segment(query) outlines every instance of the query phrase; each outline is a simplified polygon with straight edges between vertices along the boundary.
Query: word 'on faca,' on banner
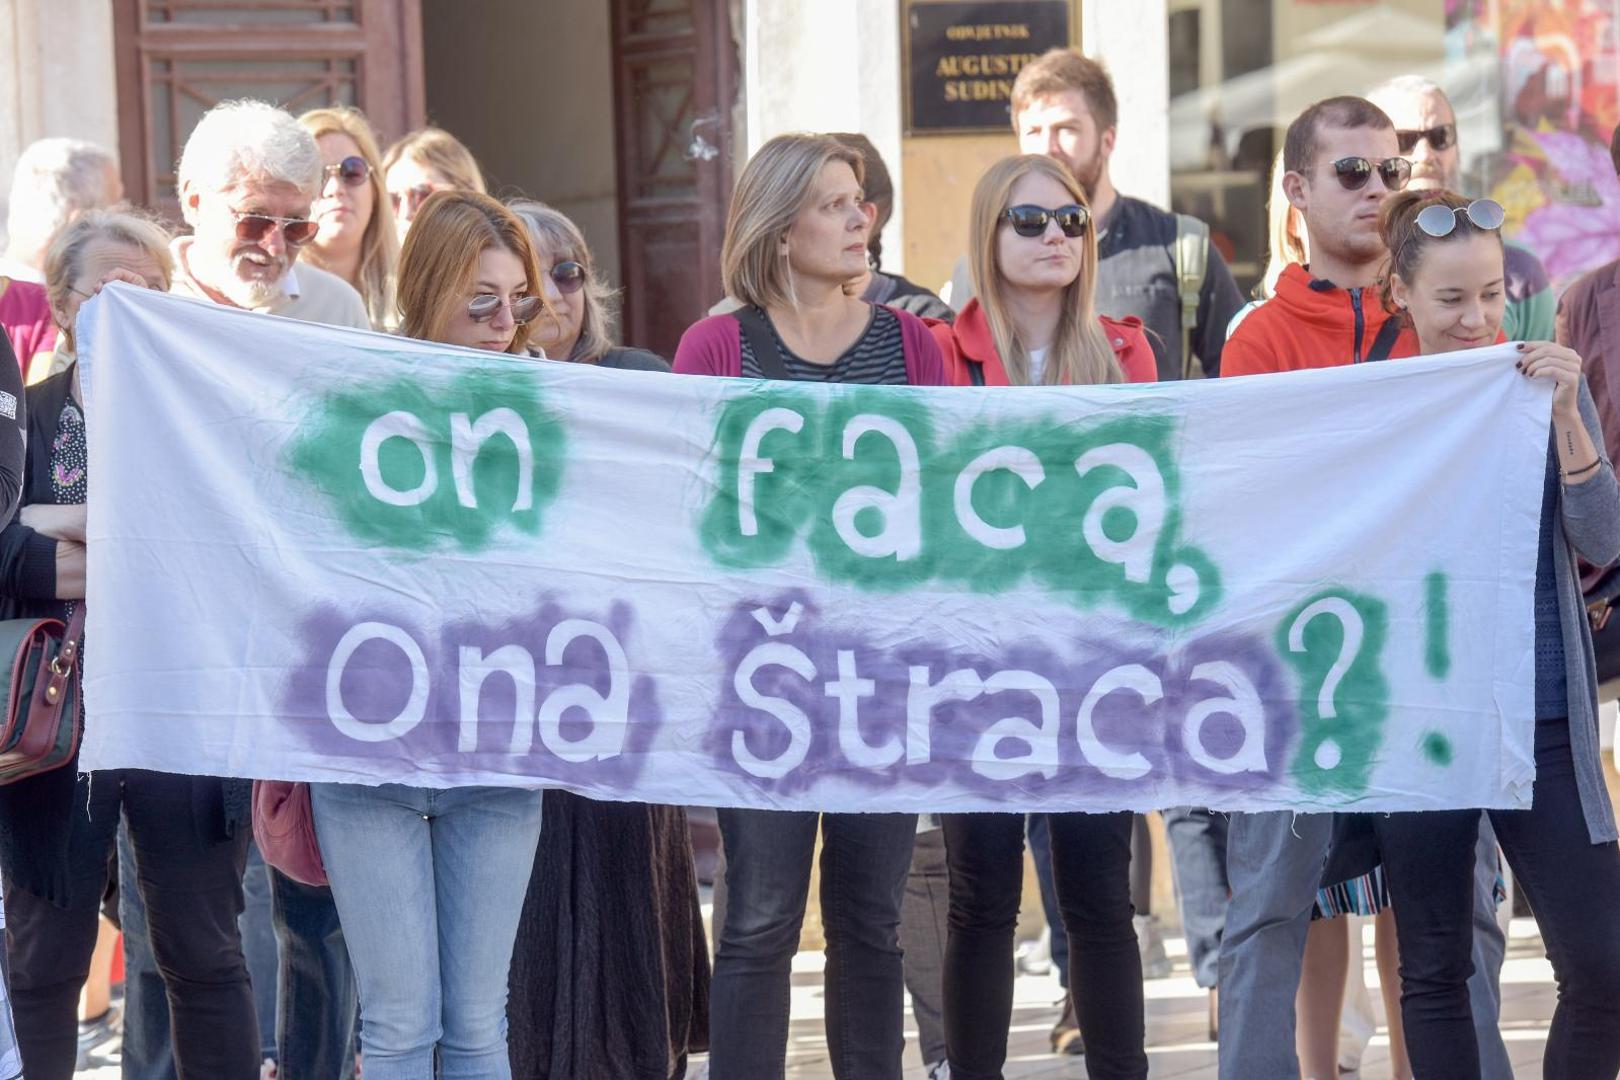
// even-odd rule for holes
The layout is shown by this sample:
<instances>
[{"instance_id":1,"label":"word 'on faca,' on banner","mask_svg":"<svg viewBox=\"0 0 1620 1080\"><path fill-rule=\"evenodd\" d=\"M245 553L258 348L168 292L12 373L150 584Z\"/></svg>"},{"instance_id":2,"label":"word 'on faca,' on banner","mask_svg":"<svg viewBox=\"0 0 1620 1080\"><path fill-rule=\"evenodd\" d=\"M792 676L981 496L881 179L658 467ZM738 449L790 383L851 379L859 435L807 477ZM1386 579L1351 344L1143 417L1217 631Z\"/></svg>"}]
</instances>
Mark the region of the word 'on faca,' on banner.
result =
<instances>
[{"instance_id":1,"label":"word 'on faca,' on banner","mask_svg":"<svg viewBox=\"0 0 1620 1080\"><path fill-rule=\"evenodd\" d=\"M86 762L196 773L360 783L561 786L601 799L836 811L1109 810L1195 805L1234 810L1421 809L1526 806L1533 776L1533 588L1550 400L1501 350L1209 383L998 389L837 386L610 371L292 323L112 286L85 310L92 472Z\"/></svg>"}]
</instances>

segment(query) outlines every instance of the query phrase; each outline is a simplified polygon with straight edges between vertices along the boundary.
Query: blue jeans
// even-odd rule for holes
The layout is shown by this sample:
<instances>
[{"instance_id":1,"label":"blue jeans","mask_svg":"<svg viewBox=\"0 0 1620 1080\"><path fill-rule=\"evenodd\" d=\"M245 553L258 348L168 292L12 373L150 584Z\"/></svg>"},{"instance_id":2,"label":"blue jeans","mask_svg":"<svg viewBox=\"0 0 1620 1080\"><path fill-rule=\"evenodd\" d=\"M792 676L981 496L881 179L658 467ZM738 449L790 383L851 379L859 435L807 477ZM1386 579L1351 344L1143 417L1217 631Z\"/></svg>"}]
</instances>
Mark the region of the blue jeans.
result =
<instances>
[{"instance_id":1,"label":"blue jeans","mask_svg":"<svg viewBox=\"0 0 1620 1080\"><path fill-rule=\"evenodd\" d=\"M726 855L728 898L726 920L719 932L710 1003L710 1080L780 1080L784 1075L789 1026L791 964L800 942L817 830L822 830L821 905L826 935L825 1018L832 1070L839 1080L901 1080L903 1044L903 973L899 938L900 912L915 839L915 814L853 814L723 809L718 814Z\"/></svg>"},{"instance_id":2,"label":"blue jeans","mask_svg":"<svg viewBox=\"0 0 1620 1080\"><path fill-rule=\"evenodd\" d=\"M279 957L277 974L276 1039L277 1080L348 1080L354 1076L354 1036L358 1010L354 974L330 888L302 884L267 866L269 882L270 914Z\"/></svg>"},{"instance_id":3,"label":"blue jeans","mask_svg":"<svg viewBox=\"0 0 1620 1080\"><path fill-rule=\"evenodd\" d=\"M1049 933L1049 945L1052 963L1057 972L1060 987L1067 991L1070 984L1068 935L1061 915L1052 863L1049 822L1046 813L1028 814L1026 826L1028 844L1035 870L1044 914Z\"/></svg>"},{"instance_id":4,"label":"blue jeans","mask_svg":"<svg viewBox=\"0 0 1620 1080\"><path fill-rule=\"evenodd\" d=\"M311 790L316 830L356 976L363 1019L361 1037L366 1080L509 1080L506 1008L510 962L541 829L541 792L517 789L474 787L440 790L397 785L313 784Z\"/></svg>"},{"instance_id":5,"label":"blue jeans","mask_svg":"<svg viewBox=\"0 0 1620 1080\"><path fill-rule=\"evenodd\" d=\"M1178 808L1162 811L1173 863L1174 878L1191 967L1197 984L1210 990L1217 985L1220 946L1225 927L1229 896L1226 865L1228 820L1225 814L1197 808Z\"/></svg>"}]
</instances>

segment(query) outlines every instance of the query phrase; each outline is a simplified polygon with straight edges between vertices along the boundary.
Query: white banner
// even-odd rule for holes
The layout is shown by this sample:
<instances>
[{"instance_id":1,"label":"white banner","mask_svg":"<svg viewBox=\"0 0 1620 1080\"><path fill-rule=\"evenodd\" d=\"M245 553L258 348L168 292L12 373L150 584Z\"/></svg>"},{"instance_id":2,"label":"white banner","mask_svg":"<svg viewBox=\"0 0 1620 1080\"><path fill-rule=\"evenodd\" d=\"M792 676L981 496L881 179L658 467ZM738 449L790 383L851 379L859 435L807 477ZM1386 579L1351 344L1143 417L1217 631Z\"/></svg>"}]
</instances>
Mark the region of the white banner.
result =
<instances>
[{"instance_id":1,"label":"white banner","mask_svg":"<svg viewBox=\"0 0 1620 1080\"><path fill-rule=\"evenodd\" d=\"M1550 414L1549 387L1518 376L1508 349L1228 381L1086 388L878 388L681 377L528 360L264 317L113 285L82 316L90 385L89 613L83 765L316 781L562 786L593 797L667 803L843 810L1377 809L1528 806L1533 775L1533 592Z\"/></svg>"}]
</instances>

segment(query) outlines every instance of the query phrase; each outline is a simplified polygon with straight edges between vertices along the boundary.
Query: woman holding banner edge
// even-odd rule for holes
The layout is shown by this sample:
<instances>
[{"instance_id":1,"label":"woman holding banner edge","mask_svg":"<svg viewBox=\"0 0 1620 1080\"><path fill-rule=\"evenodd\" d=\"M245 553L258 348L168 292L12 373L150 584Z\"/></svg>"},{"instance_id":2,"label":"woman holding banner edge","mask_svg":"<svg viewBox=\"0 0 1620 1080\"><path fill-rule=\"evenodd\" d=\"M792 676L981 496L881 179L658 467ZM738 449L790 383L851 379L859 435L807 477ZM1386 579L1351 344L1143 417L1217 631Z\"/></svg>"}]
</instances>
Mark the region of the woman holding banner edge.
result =
<instances>
[{"instance_id":1,"label":"woman holding banner edge","mask_svg":"<svg viewBox=\"0 0 1620 1080\"><path fill-rule=\"evenodd\" d=\"M365 785L327 783L310 785L317 836L355 971L362 1013L361 1043L367 1080L419 1080L510 1077L506 1013L509 964L541 829L541 791L498 787L422 788L399 784ZM397 291L405 336L466 347L523 355L531 322L544 308L533 244L524 225L499 202L481 193L440 192L427 198L404 243Z\"/></svg>"},{"instance_id":2,"label":"woman holding banner edge","mask_svg":"<svg viewBox=\"0 0 1620 1080\"><path fill-rule=\"evenodd\" d=\"M1044 155L1003 158L977 184L971 201L969 262L975 293L953 324L930 322L953 384L986 386L1066 385L1154 381L1157 361L1138 320L1115 321L1096 315L1093 302L1098 263L1096 238L1084 193L1067 168ZM1048 815L1054 879L1069 941L1070 999L1085 1038L1088 1075L1101 1080L1147 1077L1142 965L1134 926L1130 884L1132 813ZM963 1080L999 1080L1005 1060L1012 1011L1014 935L1023 876L1024 814L946 814L944 826L950 872L949 931L944 974L944 1023L951 1077Z\"/></svg>"},{"instance_id":3,"label":"woman holding banner edge","mask_svg":"<svg viewBox=\"0 0 1620 1080\"><path fill-rule=\"evenodd\" d=\"M1620 486L1605 456L1596 408L1582 374L1581 358L1567 348L1549 343L1520 343L1517 367L1525 376L1555 383L1535 592L1535 780L1531 809L1489 812L1498 841L1535 914L1558 985L1558 1002L1545 1050L1544 1075L1552 1080L1583 1080L1620 1074L1620 845L1598 758L1596 685L1593 648L1574 555L1603 566L1620 557ZM1469 201L1448 191L1409 191L1390 196L1383 208L1380 231L1391 258L1384 303L1415 330L1423 356L1496 342L1505 310L1502 207L1488 200ZM1460 943L1421 938L1421 945L1467 955L1472 923L1462 910L1435 930L1463 937Z\"/></svg>"},{"instance_id":4,"label":"woman holding banner edge","mask_svg":"<svg viewBox=\"0 0 1620 1080\"><path fill-rule=\"evenodd\" d=\"M904 1042L902 957L898 939L901 904L913 849L917 815L720 809L719 820L726 856L727 916L719 929L711 997L710 1080L766 1080L783 1077L788 1037L791 965L799 940L817 834L822 834L822 912L827 936L826 1019L831 1065L839 1080L901 1080ZM675 355L677 373L848 383L941 385L946 382L937 347L920 319L908 313L863 302L850 285L867 271L868 216L863 193L864 164L859 152L827 135L791 134L770 139L745 166L733 194L722 255L723 284L739 310L700 321L686 331Z\"/></svg>"}]
</instances>

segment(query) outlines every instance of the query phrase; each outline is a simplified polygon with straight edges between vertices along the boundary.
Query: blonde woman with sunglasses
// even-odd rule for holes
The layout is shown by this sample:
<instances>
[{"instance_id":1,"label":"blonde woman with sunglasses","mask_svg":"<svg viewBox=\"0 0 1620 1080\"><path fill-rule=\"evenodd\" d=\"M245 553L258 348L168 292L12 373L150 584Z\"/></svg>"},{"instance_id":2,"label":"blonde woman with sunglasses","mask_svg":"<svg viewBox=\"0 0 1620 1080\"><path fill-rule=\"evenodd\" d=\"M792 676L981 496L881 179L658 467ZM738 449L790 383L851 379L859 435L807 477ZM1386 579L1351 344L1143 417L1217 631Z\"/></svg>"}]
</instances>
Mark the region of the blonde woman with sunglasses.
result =
<instances>
[{"instance_id":1,"label":"blonde woman with sunglasses","mask_svg":"<svg viewBox=\"0 0 1620 1080\"><path fill-rule=\"evenodd\" d=\"M341 277L361 294L374 327L380 330L394 329L398 320L394 294L399 242L383 183L383 174L376 138L363 112L351 106L314 109L299 116L299 124L315 139L323 164L322 185L311 212L319 227L314 239L304 248L303 261Z\"/></svg>"}]
</instances>

